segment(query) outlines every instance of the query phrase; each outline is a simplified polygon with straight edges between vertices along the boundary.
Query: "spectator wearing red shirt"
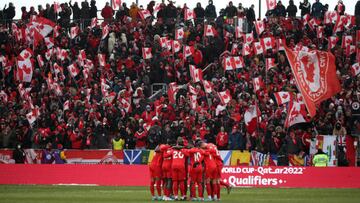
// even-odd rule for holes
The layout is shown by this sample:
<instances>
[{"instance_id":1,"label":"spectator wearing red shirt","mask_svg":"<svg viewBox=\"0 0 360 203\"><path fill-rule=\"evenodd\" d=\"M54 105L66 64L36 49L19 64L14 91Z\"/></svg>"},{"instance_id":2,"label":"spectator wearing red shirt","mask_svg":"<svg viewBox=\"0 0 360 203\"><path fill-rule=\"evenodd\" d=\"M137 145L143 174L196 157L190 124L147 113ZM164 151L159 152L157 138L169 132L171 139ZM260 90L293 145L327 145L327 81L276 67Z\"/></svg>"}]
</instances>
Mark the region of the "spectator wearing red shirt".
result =
<instances>
[{"instance_id":1,"label":"spectator wearing red shirt","mask_svg":"<svg viewBox=\"0 0 360 203\"><path fill-rule=\"evenodd\" d=\"M219 149L222 150L227 149L228 143L228 134L229 133L225 132L225 130L223 126L220 128L220 132L217 134L216 139L216 143Z\"/></svg>"},{"instance_id":2,"label":"spectator wearing red shirt","mask_svg":"<svg viewBox=\"0 0 360 203\"><path fill-rule=\"evenodd\" d=\"M101 12L101 16L103 17L106 22L110 22L114 14L114 12L112 8L109 4L108 1L105 6L102 10Z\"/></svg>"},{"instance_id":3,"label":"spectator wearing red shirt","mask_svg":"<svg viewBox=\"0 0 360 203\"><path fill-rule=\"evenodd\" d=\"M135 140L136 138L136 143L135 148L138 149L145 149L146 147L147 132L142 128L144 127L140 127L138 131L136 131L135 135L134 133Z\"/></svg>"},{"instance_id":4,"label":"spectator wearing red shirt","mask_svg":"<svg viewBox=\"0 0 360 203\"><path fill-rule=\"evenodd\" d=\"M154 116L154 112L151 111L151 106L149 105L146 106L146 111L145 111L141 114L141 118L143 119L145 123L151 122Z\"/></svg>"}]
</instances>

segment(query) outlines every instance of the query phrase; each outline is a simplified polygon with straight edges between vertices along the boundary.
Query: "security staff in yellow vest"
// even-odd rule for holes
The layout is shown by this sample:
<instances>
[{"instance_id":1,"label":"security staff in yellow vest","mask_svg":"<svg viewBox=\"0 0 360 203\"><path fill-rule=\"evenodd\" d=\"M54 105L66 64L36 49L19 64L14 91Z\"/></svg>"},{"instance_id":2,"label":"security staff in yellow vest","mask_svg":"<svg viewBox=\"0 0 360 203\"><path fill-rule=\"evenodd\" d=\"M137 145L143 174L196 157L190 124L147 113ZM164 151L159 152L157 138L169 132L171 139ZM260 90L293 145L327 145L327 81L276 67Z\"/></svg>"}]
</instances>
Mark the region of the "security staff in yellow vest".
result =
<instances>
[{"instance_id":1,"label":"security staff in yellow vest","mask_svg":"<svg viewBox=\"0 0 360 203\"><path fill-rule=\"evenodd\" d=\"M113 150L123 150L124 148L125 140L122 138L121 138L119 134L117 135L116 136L116 137L112 139L112 142Z\"/></svg>"},{"instance_id":2,"label":"security staff in yellow vest","mask_svg":"<svg viewBox=\"0 0 360 203\"><path fill-rule=\"evenodd\" d=\"M326 167L328 165L329 159L327 155L328 154L326 154L320 149L318 149L318 151L313 158L313 166L318 167Z\"/></svg>"}]
</instances>

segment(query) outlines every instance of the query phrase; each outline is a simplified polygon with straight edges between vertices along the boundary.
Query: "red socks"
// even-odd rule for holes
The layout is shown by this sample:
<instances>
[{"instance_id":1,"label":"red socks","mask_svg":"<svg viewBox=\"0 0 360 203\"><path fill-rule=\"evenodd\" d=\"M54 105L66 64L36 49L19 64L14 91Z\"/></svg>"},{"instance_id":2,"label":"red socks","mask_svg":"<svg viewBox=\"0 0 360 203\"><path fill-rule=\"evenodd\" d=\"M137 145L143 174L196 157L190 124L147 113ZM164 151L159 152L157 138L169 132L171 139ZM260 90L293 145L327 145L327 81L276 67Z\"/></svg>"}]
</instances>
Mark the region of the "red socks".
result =
<instances>
[{"instance_id":1,"label":"red socks","mask_svg":"<svg viewBox=\"0 0 360 203\"><path fill-rule=\"evenodd\" d=\"M198 197L203 198L203 188L201 183L198 183Z\"/></svg>"},{"instance_id":2,"label":"red socks","mask_svg":"<svg viewBox=\"0 0 360 203\"><path fill-rule=\"evenodd\" d=\"M161 180L157 180L156 183L156 188L159 198L161 195Z\"/></svg>"},{"instance_id":3,"label":"red socks","mask_svg":"<svg viewBox=\"0 0 360 203\"><path fill-rule=\"evenodd\" d=\"M218 183L214 184L216 185L216 190L217 198L220 199L220 184Z\"/></svg>"},{"instance_id":4,"label":"red socks","mask_svg":"<svg viewBox=\"0 0 360 203\"><path fill-rule=\"evenodd\" d=\"M178 181L173 181L173 190L174 196L178 196Z\"/></svg>"},{"instance_id":5,"label":"red socks","mask_svg":"<svg viewBox=\"0 0 360 203\"><path fill-rule=\"evenodd\" d=\"M151 181L150 186L150 191L152 196L155 196L154 191L154 187L155 181Z\"/></svg>"},{"instance_id":6,"label":"red socks","mask_svg":"<svg viewBox=\"0 0 360 203\"><path fill-rule=\"evenodd\" d=\"M193 183L191 184L190 193L190 198L194 198L196 195L196 189L195 185L196 187L195 183Z\"/></svg>"},{"instance_id":7,"label":"red socks","mask_svg":"<svg viewBox=\"0 0 360 203\"><path fill-rule=\"evenodd\" d=\"M186 190L185 192L185 185L184 181L180 181L179 185L180 183L180 187L181 195L184 196L185 196L186 192L185 194Z\"/></svg>"},{"instance_id":8,"label":"red socks","mask_svg":"<svg viewBox=\"0 0 360 203\"><path fill-rule=\"evenodd\" d=\"M212 192L211 185L210 183L206 183L206 189L208 196L212 196Z\"/></svg>"},{"instance_id":9,"label":"red socks","mask_svg":"<svg viewBox=\"0 0 360 203\"><path fill-rule=\"evenodd\" d=\"M224 182L225 181L220 180L220 185L227 187L226 188L230 187L230 185L229 184Z\"/></svg>"}]
</instances>

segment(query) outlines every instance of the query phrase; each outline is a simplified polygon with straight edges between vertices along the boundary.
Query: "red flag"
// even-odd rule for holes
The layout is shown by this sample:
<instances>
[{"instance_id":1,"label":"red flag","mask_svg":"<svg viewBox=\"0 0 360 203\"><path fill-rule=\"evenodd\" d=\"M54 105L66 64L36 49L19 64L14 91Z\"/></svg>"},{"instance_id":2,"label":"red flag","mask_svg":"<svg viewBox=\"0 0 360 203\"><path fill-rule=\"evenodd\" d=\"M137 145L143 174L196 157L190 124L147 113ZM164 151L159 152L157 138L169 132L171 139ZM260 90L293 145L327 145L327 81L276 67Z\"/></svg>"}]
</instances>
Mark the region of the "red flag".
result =
<instances>
[{"instance_id":1,"label":"red flag","mask_svg":"<svg viewBox=\"0 0 360 203\"><path fill-rule=\"evenodd\" d=\"M198 106L197 97L196 95L190 95L190 107L194 110L196 110Z\"/></svg>"},{"instance_id":2,"label":"red flag","mask_svg":"<svg viewBox=\"0 0 360 203\"><path fill-rule=\"evenodd\" d=\"M192 55L193 53L194 55L195 50L194 46L187 46L185 45L183 49L184 53L184 55L183 53L184 58L188 58L187 57Z\"/></svg>"},{"instance_id":3,"label":"red flag","mask_svg":"<svg viewBox=\"0 0 360 203\"><path fill-rule=\"evenodd\" d=\"M356 48L355 45L348 45L346 48L346 52L345 50L346 56L349 56L356 52Z\"/></svg>"},{"instance_id":4,"label":"red flag","mask_svg":"<svg viewBox=\"0 0 360 203\"><path fill-rule=\"evenodd\" d=\"M69 72L74 79L79 73L80 72L78 68L77 67L76 63L74 63L72 64L67 67Z\"/></svg>"},{"instance_id":5,"label":"red flag","mask_svg":"<svg viewBox=\"0 0 360 203\"><path fill-rule=\"evenodd\" d=\"M197 95L198 93L196 89L197 88L194 88L190 83L188 86L189 93L192 94Z\"/></svg>"},{"instance_id":6,"label":"red flag","mask_svg":"<svg viewBox=\"0 0 360 203\"><path fill-rule=\"evenodd\" d=\"M296 124L301 123L307 122L306 118L305 120L307 114L306 111L305 105L297 102L291 102L288 110L287 117L285 121L285 128L288 128Z\"/></svg>"},{"instance_id":7,"label":"red flag","mask_svg":"<svg viewBox=\"0 0 360 203\"><path fill-rule=\"evenodd\" d=\"M324 26L321 26L317 27L316 32L317 30L317 38L323 38L324 32Z\"/></svg>"},{"instance_id":8,"label":"red flag","mask_svg":"<svg viewBox=\"0 0 360 203\"><path fill-rule=\"evenodd\" d=\"M86 80L89 78L89 68L85 68L85 66L82 71L85 81Z\"/></svg>"},{"instance_id":9,"label":"red flag","mask_svg":"<svg viewBox=\"0 0 360 203\"><path fill-rule=\"evenodd\" d=\"M244 41L246 44L250 44L254 41L254 37L252 32L250 33L244 34L243 37Z\"/></svg>"},{"instance_id":10,"label":"red flag","mask_svg":"<svg viewBox=\"0 0 360 203\"><path fill-rule=\"evenodd\" d=\"M152 16L149 10L140 10L139 13L140 17L144 20Z\"/></svg>"},{"instance_id":11,"label":"red flag","mask_svg":"<svg viewBox=\"0 0 360 203\"><path fill-rule=\"evenodd\" d=\"M195 18L195 12L193 10L189 9L185 9L184 14L184 20L187 21Z\"/></svg>"},{"instance_id":12,"label":"red flag","mask_svg":"<svg viewBox=\"0 0 360 203\"><path fill-rule=\"evenodd\" d=\"M266 69L267 71L276 66L275 63L275 59L273 58L266 58Z\"/></svg>"},{"instance_id":13,"label":"red flag","mask_svg":"<svg viewBox=\"0 0 360 203\"><path fill-rule=\"evenodd\" d=\"M184 37L184 29L182 28L178 28L180 29L176 29L175 34L175 39L178 40L185 38Z\"/></svg>"},{"instance_id":14,"label":"red flag","mask_svg":"<svg viewBox=\"0 0 360 203\"><path fill-rule=\"evenodd\" d=\"M242 37L243 36L242 33L242 27L241 26L237 26L235 30L235 37L238 39Z\"/></svg>"},{"instance_id":15,"label":"red flag","mask_svg":"<svg viewBox=\"0 0 360 203\"><path fill-rule=\"evenodd\" d=\"M143 46L142 51L143 59L148 59L152 58L152 52L151 54L152 50L153 49L144 47Z\"/></svg>"},{"instance_id":16,"label":"red flag","mask_svg":"<svg viewBox=\"0 0 360 203\"><path fill-rule=\"evenodd\" d=\"M168 93L168 97L170 102L172 103L176 103L176 95L180 88L176 83L177 82L173 82L169 84Z\"/></svg>"},{"instance_id":17,"label":"red flag","mask_svg":"<svg viewBox=\"0 0 360 203\"><path fill-rule=\"evenodd\" d=\"M77 36L78 36L80 30L78 26L74 26L76 27L71 27L70 32L70 38L73 39Z\"/></svg>"},{"instance_id":18,"label":"red flag","mask_svg":"<svg viewBox=\"0 0 360 203\"><path fill-rule=\"evenodd\" d=\"M215 36L217 32L213 26L211 25L205 25L204 35L207 36L213 36L213 37Z\"/></svg>"},{"instance_id":19,"label":"red flag","mask_svg":"<svg viewBox=\"0 0 360 203\"><path fill-rule=\"evenodd\" d=\"M226 105L230 102L232 98L229 90L225 90L227 91L219 92L218 91L218 95L222 104L225 105Z\"/></svg>"},{"instance_id":20,"label":"red flag","mask_svg":"<svg viewBox=\"0 0 360 203\"><path fill-rule=\"evenodd\" d=\"M180 51L181 47L181 46L180 42L176 40L172 40L171 43L172 41L172 49L173 53L176 53Z\"/></svg>"},{"instance_id":21,"label":"red flag","mask_svg":"<svg viewBox=\"0 0 360 203\"><path fill-rule=\"evenodd\" d=\"M113 10L117 10L117 8L121 6L121 0L112 0L112 6Z\"/></svg>"},{"instance_id":22,"label":"red flag","mask_svg":"<svg viewBox=\"0 0 360 203\"><path fill-rule=\"evenodd\" d=\"M310 52L297 51L293 51L286 47L285 46L287 56L299 90L302 94L307 108L311 117L314 117L316 113L316 105L329 98L341 91L341 86L337 78L336 72L335 57L329 52L314 51Z\"/></svg>"},{"instance_id":23,"label":"red flag","mask_svg":"<svg viewBox=\"0 0 360 203\"><path fill-rule=\"evenodd\" d=\"M105 54L98 54L99 65L103 67L105 67L106 63L105 56Z\"/></svg>"},{"instance_id":24,"label":"red flag","mask_svg":"<svg viewBox=\"0 0 360 203\"><path fill-rule=\"evenodd\" d=\"M256 105L252 105L245 111L244 116L244 120L247 131L249 134L253 134L255 132L257 125L258 116L260 116L260 112L257 106Z\"/></svg>"},{"instance_id":25,"label":"red flag","mask_svg":"<svg viewBox=\"0 0 360 203\"><path fill-rule=\"evenodd\" d=\"M167 46L167 41L168 41L167 37L161 37L160 40L160 45L162 48L166 48Z\"/></svg>"},{"instance_id":26,"label":"red flag","mask_svg":"<svg viewBox=\"0 0 360 203\"><path fill-rule=\"evenodd\" d=\"M271 10L275 9L276 5L276 0L266 0L267 9L270 10Z\"/></svg>"},{"instance_id":27,"label":"red flag","mask_svg":"<svg viewBox=\"0 0 360 203\"><path fill-rule=\"evenodd\" d=\"M199 82L203 80L203 74L202 69L199 69L197 68L193 65L189 65L190 73L192 80L194 83Z\"/></svg>"},{"instance_id":28,"label":"red flag","mask_svg":"<svg viewBox=\"0 0 360 203\"><path fill-rule=\"evenodd\" d=\"M121 104L121 107L125 109L124 110L128 113L131 112L131 104L124 98L120 98L119 100Z\"/></svg>"},{"instance_id":29,"label":"red flag","mask_svg":"<svg viewBox=\"0 0 360 203\"><path fill-rule=\"evenodd\" d=\"M272 37L268 37L264 38L261 38L261 43L265 50L272 49L273 49L273 48L275 45L275 39Z\"/></svg>"},{"instance_id":30,"label":"red flag","mask_svg":"<svg viewBox=\"0 0 360 203\"><path fill-rule=\"evenodd\" d=\"M261 78L259 77L255 77L257 78L253 78L253 82L254 90L255 93L260 90L263 86L264 84Z\"/></svg>"},{"instance_id":31,"label":"red flag","mask_svg":"<svg viewBox=\"0 0 360 203\"><path fill-rule=\"evenodd\" d=\"M293 97L291 93L289 92L277 92L275 93L274 94L275 98L278 105L279 106L283 104L287 103L291 101Z\"/></svg>"},{"instance_id":32,"label":"red flag","mask_svg":"<svg viewBox=\"0 0 360 203\"><path fill-rule=\"evenodd\" d=\"M350 35L346 35L348 36L343 36L342 39L342 48L345 48L352 44L353 40L353 37Z\"/></svg>"},{"instance_id":33,"label":"red flag","mask_svg":"<svg viewBox=\"0 0 360 203\"><path fill-rule=\"evenodd\" d=\"M205 92L207 93L211 93L213 90L213 85L210 81L204 80L202 81L204 88Z\"/></svg>"},{"instance_id":34,"label":"red flag","mask_svg":"<svg viewBox=\"0 0 360 203\"><path fill-rule=\"evenodd\" d=\"M108 25L105 25L102 30L102 39L104 39L108 36L109 32L109 28L110 29Z\"/></svg>"},{"instance_id":35,"label":"red flag","mask_svg":"<svg viewBox=\"0 0 360 203\"><path fill-rule=\"evenodd\" d=\"M93 28L97 26L98 21L99 20L95 17L91 19L91 23L90 28Z\"/></svg>"},{"instance_id":36,"label":"red flag","mask_svg":"<svg viewBox=\"0 0 360 203\"><path fill-rule=\"evenodd\" d=\"M54 39L51 37L47 37L43 39L45 40L44 41L47 48L48 49L52 48L54 45Z\"/></svg>"},{"instance_id":37,"label":"red flag","mask_svg":"<svg viewBox=\"0 0 360 203\"><path fill-rule=\"evenodd\" d=\"M286 50L284 48L284 45L286 45L286 40L284 39L276 39L277 45L277 49L278 51L282 50Z\"/></svg>"},{"instance_id":38,"label":"red flag","mask_svg":"<svg viewBox=\"0 0 360 203\"><path fill-rule=\"evenodd\" d=\"M261 33L265 31L265 23L262 21L256 21L255 24L256 31L258 35L259 35L263 34Z\"/></svg>"},{"instance_id":39,"label":"red flag","mask_svg":"<svg viewBox=\"0 0 360 203\"><path fill-rule=\"evenodd\" d=\"M244 62L242 57L237 56L235 57L230 57L224 58L223 64L224 70L233 70L244 67Z\"/></svg>"},{"instance_id":40,"label":"red flag","mask_svg":"<svg viewBox=\"0 0 360 203\"><path fill-rule=\"evenodd\" d=\"M330 36L328 39L328 48L329 50L334 48L336 45L338 41L338 37L334 36Z\"/></svg>"},{"instance_id":41,"label":"red flag","mask_svg":"<svg viewBox=\"0 0 360 203\"><path fill-rule=\"evenodd\" d=\"M44 66L44 62L41 55L38 55L37 58L38 63L39 67L43 67Z\"/></svg>"},{"instance_id":42,"label":"red flag","mask_svg":"<svg viewBox=\"0 0 360 203\"><path fill-rule=\"evenodd\" d=\"M356 76L360 73L360 69L359 62L354 64L353 64L351 68L351 71L354 76Z\"/></svg>"},{"instance_id":43,"label":"red flag","mask_svg":"<svg viewBox=\"0 0 360 203\"><path fill-rule=\"evenodd\" d=\"M32 125L37 119L40 115L40 112L38 107L37 106L31 110L27 115L26 113L26 117L30 125Z\"/></svg>"},{"instance_id":44,"label":"red flag","mask_svg":"<svg viewBox=\"0 0 360 203\"><path fill-rule=\"evenodd\" d=\"M68 54L67 50L63 49L60 50L60 55L58 52L58 56L61 60L65 60L68 56Z\"/></svg>"},{"instance_id":45,"label":"red flag","mask_svg":"<svg viewBox=\"0 0 360 203\"><path fill-rule=\"evenodd\" d=\"M245 56L249 55L251 52L251 48L249 44L243 44L242 55Z\"/></svg>"},{"instance_id":46,"label":"red flag","mask_svg":"<svg viewBox=\"0 0 360 203\"><path fill-rule=\"evenodd\" d=\"M68 100L64 102L63 107L63 111L69 110L70 108L70 101Z\"/></svg>"},{"instance_id":47,"label":"red flag","mask_svg":"<svg viewBox=\"0 0 360 203\"><path fill-rule=\"evenodd\" d=\"M21 57L18 57L17 64L18 68L17 69L17 78L19 81L26 82L31 82L32 77L33 73L33 66L32 62L29 58L27 59L22 60Z\"/></svg>"},{"instance_id":48,"label":"red flag","mask_svg":"<svg viewBox=\"0 0 360 203\"><path fill-rule=\"evenodd\" d=\"M264 47L263 47L261 42L254 42L253 47L254 45L254 51L256 55L263 54L264 52Z\"/></svg>"}]
</instances>

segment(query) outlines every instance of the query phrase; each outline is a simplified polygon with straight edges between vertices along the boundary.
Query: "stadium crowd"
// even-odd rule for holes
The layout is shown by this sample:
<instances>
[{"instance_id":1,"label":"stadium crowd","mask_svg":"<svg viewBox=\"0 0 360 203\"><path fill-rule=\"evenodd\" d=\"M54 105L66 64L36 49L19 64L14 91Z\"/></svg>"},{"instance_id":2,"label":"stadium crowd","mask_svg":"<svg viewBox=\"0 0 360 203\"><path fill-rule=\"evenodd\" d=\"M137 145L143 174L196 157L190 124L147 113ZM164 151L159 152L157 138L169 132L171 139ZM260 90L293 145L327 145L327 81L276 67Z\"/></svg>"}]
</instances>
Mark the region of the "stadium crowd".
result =
<instances>
[{"instance_id":1,"label":"stadium crowd","mask_svg":"<svg viewBox=\"0 0 360 203\"><path fill-rule=\"evenodd\" d=\"M244 8L240 2L237 7L231 2L217 14L211 0L205 9L199 2L194 10L194 20L188 20L186 3L183 7L175 7L172 1L159 4L152 1L144 8L133 3L129 8L124 2L116 12L108 3L101 11L101 18L97 13L96 1L92 0L90 4L85 0L80 6L75 2L38 6L38 10L22 7L21 20L15 20L15 5L11 4L1 12L3 21L0 30L0 148L13 148L19 143L25 148L44 148L49 142L53 148L78 149L100 149L111 148L113 144L121 141L121 148L153 149L160 143L173 143L181 136L186 143L198 137L216 145L221 149L256 150L263 153L294 154L309 153L310 141L316 134L339 135L360 134L360 124L356 104L360 99L360 75L355 76L350 69L357 61L356 51L348 53L342 46L343 36L353 36L354 44L359 49L356 32L360 25L360 0L356 4L355 17L338 32L334 32L335 22L325 23L326 12L334 10L340 16L354 11L347 11L340 0L335 10L317 0L312 5L306 0L297 6L290 0L287 8L278 0L276 7L266 13L264 32L259 34L255 25L256 18L254 7ZM287 104L278 105L273 94L280 91L290 92L294 97L298 91L285 53L278 44L260 54L255 54L254 48L250 46L249 54L243 54L244 37L236 36L237 22L242 22L243 32L253 33L254 41L267 37L285 40L289 48L306 47L311 50L330 50L336 57L337 74L343 89L340 93L324 102L318 108L317 115L306 123L297 124L285 129L284 125L287 115ZM13 29L24 30L34 15L51 20L59 25L48 35L54 38L53 47L59 50L67 50L64 59L59 52L45 59L49 49L47 42L42 40L36 45L25 37L19 39ZM34 66L31 82L20 82L16 75L18 55L26 48L30 48L34 53L31 58ZM250 106L257 104L258 108L256 130L250 133L244 121L244 114ZM231 55L244 57L244 67L225 71L223 60ZM203 69L203 79L209 82L213 91L204 90L203 81L195 81L188 65ZM189 57L185 51L175 52L177 45L162 42L165 36L169 40L178 39L179 45L192 47ZM233 99L225 105L217 92L227 91ZM152 91L152 84L164 83L169 91ZM275 67L267 70L265 58L275 58ZM329 47L329 36L339 36L335 47ZM256 76L263 80L259 90L254 87L253 80ZM319 23L314 27L306 23L308 15ZM68 67L75 63L80 73L73 75ZM323 38L318 38L316 28L321 25L324 29ZM79 59L80 50L85 50L86 64ZM104 19L101 23L93 25L93 19L97 17ZM77 26L81 29L73 37L72 28ZM37 120L33 121L26 116L30 111ZM211 24L211 36L203 28ZM44 64L39 63L38 54L44 58ZM104 54L106 58L104 65L99 55ZM55 70L55 64L63 68L60 72ZM105 27L109 33L103 38ZM51 80L57 84L55 89ZM295 17L300 12L302 17Z\"/></svg>"}]
</instances>

